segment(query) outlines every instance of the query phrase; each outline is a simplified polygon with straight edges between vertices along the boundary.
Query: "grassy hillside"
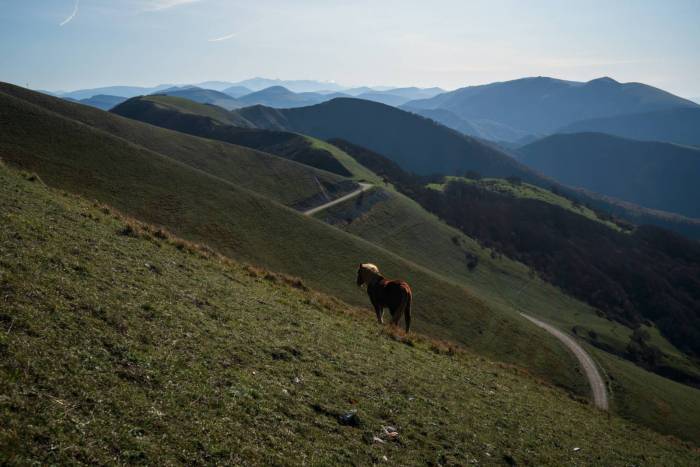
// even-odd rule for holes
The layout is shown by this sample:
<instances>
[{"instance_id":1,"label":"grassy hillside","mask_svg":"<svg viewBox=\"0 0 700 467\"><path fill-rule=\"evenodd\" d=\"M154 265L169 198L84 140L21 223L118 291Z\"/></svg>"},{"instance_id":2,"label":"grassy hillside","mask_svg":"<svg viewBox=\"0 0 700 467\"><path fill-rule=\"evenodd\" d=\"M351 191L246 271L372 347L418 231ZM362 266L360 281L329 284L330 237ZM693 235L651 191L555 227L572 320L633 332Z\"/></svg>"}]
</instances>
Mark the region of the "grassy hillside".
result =
<instances>
[{"instance_id":1,"label":"grassy hillside","mask_svg":"<svg viewBox=\"0 0 700 467\"><path fill-rule=\"evenodd\" d=\"M420 266L370 243L298 213L222 179L182 164L168 157L29 103L6 96L2 102L4 124L0 129L0 158L36 173L48 184L112 205L128 214L153 224L164 226L178 235L193 241L205 243L221 253L275 270L301 277L314 287L355 304L367 305L367 297L354 284L354 274L358 263L368 261L379 263L389 276L402 276L416 288L416 329L436 337L453 339L486 355L523 366L540 376L565 387L576 388L581 384L572 357L548 334L516 315L492 308L463 288ZM30 124L32 128L31 136L26 131Z\"/></svg>"},{"instance_id":2,"label":"grassy hillside","mask_svg":"<svg viewBox=\"0 0 700 467\"><path fill-rule=\"evenodd\" d=\"M138 463L181 464L370 464L385 461L395 465L429 464L636 465L696 465L699 454L681 443L604 414L509 367L492 363L471 353L451 352L446 345L383 332L365 313L315 293L286 285L284 277L237 264L176 238L117 216L114 211L45 188L36 177L22 178L0 165L0 268L0 292L4 305L0 314L0 417L0 458L4 463L79 464ZM393 440L383 434L382 426L394 426L399 435ZM356 410L348 426L339 423L339 416Z\"/></svg>"},{"instance_id":3,"label":"grassy hillside","mask_svg":"<svg viewBox=\"0 0 700 467\"><path fill-rule=\"evenodd\" d=\"M623 230L620 226L589 208L577 202L548 190L526 183L509 181L504 179L490 178L477 180L463 177L455 177L449 176L445 178L446 183L453 180L459 180L464 183L471 183L490 191L515 197L538 200L561 207L569 211L595 221L600 222L615 230ZM433 183L428 185L431 188L441 190L445 188L445 183Z\"/></svg>"},{"instance_id":4,"label":"grassy hillside","mask_svg":"<svg viewBox=\"0 0 700 467\"><path fill-rule=\"evenodd\" d=\"M424 210L415 202L396 192L376 189L360 197L335 206L318 214L319 218L403 256L409 256L417 263L441 274L453 281L466 286L470 292L491 306L510 313L524 312L541 318L593 345L608 350L598 353L597 361L606 369L612 390L613 410L628 418L686 439L700 440L700 390L680 384L646 371L629 362L622 362L614 355L624 355L633 333L631 328L602 317L594 308L563 293L560 289L537 278L528 267L481 246L461 232L446 225ZM678 373L697 379L700 373L697 365L662 336L657 329L645 327L652 336L651 343L664 353L664 364ZM682 395L678 403L658 393ZM582 394L589 390L585 384L576 389ZM656 389L650 392L645 385L647 380ZM660 397L665 404L657 403Z\"/></svg>"},{"instance_id":5,"label":"grassy hillside","mask_svg":"<svg viewBox=\"0 0 700 467\"><path fill-rule=\"evenodd\" d=\"M700 187L697 182L697 176L700 172L700 149L687 146L658 142L637 141L600 133L554 134L518 149L520 161L534 169L567 185L583 188L654 209L678 213L689 217L700 218Z\"/></svg>"},{"instance_id":6,"label":"grassy hillside","mask_svg":"<svg viewBox=\"0 0 700 467\"><path fill-rule=\"evenodd\" d=\"M14 148L21 149L24 144L38 143L40 153L50 149L50 144L47 140L56 129L67 125L91 139L106 141L104 132L117 138L116 147L128 146L132 143L185 164L261 194L286 205L303 207L311 202L317 202L322 192L318 185L323 186L327 192L342 194L353 189L353 184L348 185L347 180L336 175L243 147L195 137L145 124L84 106L74 104L7 84L0 83L1 115L7 126L1 130L14 135L2 142L6 151L13 152ZM34 134L29 128L34 128L34 120L38 121L35 128L43 128L36 141L32 141ZM84 158L94 149L88 141L82 147ZM106 154L114 154L116 164L119 152L107 143ZM57 121L58 127L54 128L42 121L44 117ZM57 154L67 150L57 143ZM76 144L68 138L61 138L69 144ZM200 106L216 110L220 108L212 106ZM65 117L72 122L63 121L60 117ZM123 166L119 171L130 170ZM198 104L182 99L186 103Z\"/></svg>"},{"instance_id":7,"label":"grassy hillside","mask_svg":"<svg viewBox=\"0 0 700 467\"><path fill-rule=\"evenodd\" d=\"M130 100L112 110L115 114L181 132L252 148L340 175L361 180L375 181L371 173L337 148L313 138L291 132L246 128L251 124L233 113L182 99L165 96L149 96Z\"/></svg>"}]
</instances>

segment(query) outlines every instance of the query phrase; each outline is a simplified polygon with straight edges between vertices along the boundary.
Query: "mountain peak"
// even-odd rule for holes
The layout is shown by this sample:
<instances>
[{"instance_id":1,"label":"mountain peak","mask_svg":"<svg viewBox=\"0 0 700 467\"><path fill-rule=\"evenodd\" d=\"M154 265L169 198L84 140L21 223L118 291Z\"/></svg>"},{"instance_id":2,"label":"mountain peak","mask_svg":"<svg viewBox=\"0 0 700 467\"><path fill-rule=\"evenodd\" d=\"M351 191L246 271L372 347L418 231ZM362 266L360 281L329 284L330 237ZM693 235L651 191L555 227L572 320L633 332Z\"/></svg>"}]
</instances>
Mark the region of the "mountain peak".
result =
<instances>
[{"instance_id":1,"label":"mountain peak","mask_svg":"<svg viewBox=\"0 0 700 467\"><path fill-rule=\"evenodd\" d=\"M271 86L259 91L260 93L273 94L281 95L286 94L292 94L294 93L285 87L280 85L274 85L276 86Z\"/></svg>"},{"instance_id":2,"label":"mountain peak","mask_svg":"<svg viewBox=\"0 0 700 467\"><path fill-rule=\"evenodd\" d=\"M614 79L610 77L605 76L595 79L594 79L588 82L588 84L598 83L605 84L620 84L619 82Z\"/></svg>"}]
</instances>

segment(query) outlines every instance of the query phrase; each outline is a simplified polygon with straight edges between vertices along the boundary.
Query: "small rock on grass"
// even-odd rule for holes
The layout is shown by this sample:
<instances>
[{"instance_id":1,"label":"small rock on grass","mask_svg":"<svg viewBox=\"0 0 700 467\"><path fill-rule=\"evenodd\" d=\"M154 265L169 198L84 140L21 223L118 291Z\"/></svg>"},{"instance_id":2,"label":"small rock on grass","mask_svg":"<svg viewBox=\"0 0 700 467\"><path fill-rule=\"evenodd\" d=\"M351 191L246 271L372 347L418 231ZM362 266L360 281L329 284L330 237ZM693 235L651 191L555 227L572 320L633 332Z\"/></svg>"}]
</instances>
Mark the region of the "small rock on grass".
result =
<instances>
[{"instance_id":1,"label":"small rock on grass","mask_svg":"<svg viewBox=\"0 0 700 467\"><path fill-rule=\"evenodd\" d=\"M361 425L361 421L356 411L353 410L345 413L339 416L338 419L340 424L349 426L358 427Z\"/></svg>"}]
</instances>

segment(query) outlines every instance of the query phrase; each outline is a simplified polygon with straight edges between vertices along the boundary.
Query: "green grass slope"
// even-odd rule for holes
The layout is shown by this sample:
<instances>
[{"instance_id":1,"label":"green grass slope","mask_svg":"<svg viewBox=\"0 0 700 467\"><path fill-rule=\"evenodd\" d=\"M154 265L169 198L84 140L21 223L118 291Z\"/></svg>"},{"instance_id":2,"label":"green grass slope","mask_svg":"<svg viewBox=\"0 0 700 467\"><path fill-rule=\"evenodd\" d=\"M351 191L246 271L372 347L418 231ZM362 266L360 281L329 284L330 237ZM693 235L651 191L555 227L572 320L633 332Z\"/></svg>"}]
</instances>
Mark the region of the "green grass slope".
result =
<instances>
[{"instance_id":1,"label":"green grass slope","mask_svg":"<svg viewBox=\"0 0 700 467\"><path fill-rule=\"evenodd\" d=\"M600 222L615 230L622 230L621 227L610 220L599 216L597 212L579 203L548 190L523 182L514 183L505 179L493 178L480 179L478 180L462 177L457 177L449 176L445 178L445 183L436 183L428 185L431 188L442 190L447 182L454 180L459 180L465 183L472 183L477 185L482 188L499 193L515 197L532 199L537 200L561 207L569 211L595 221Z\"/></svg>"},{"instance_id":2,"label":"green grass slope","mask_svg":"<svg viewBox=\"0 0 700 467\"><path fill-rule=\"evenodd\" d=\"M366 315L358 315L343 304L284 284L279 276L244 267L173 238L162 239L108 210L46 188L33 176L26 180L0 165L0 298L3 304L0 314L0 462L16 464L204 464L313 465L390 463L394 465L439 464L572 465L698 465L699 454L687 446L598 411L519 372L468 353L446 354L442 345L384 334ZM356 410L357 426L340 425L338 416ZM399 435L392 440L383 435L383 426L394 426Z\"/></svg>"},{"instance_id":3,"label":"green grass slope","mask_svg":"<svg viewBox=\"0 0 700 467\"><path fill-rule=\"evenodd\" d=\"M607 372L614 410L624 416L665 433L700 442L700 390L682 385L644 370L615 356L626 352L633 330L625 326L601 317L594 308L567 295L559 289L539 279L524 265L501 255L496 255L456 229L448 226L410 199L394 191L377 188L358 198L334 206L317 214L318 218L418 263L467 288L470 293L497 309L507 313L524 312L545 320L585 342L589 342L610 352L599 352L597 360ZM666 365L690 375L700 375L697 365L659 334L657 328L648 328L653 344L663 351ZM573 389L580 394L588 394L589 388L583 380ZM673 398L658 394L683 394L676 404ZM662 397L666 405L656 403ZM526 190L526 186L520 184L519 189ZM654 390L648 390L647 381Z\"/></svg>"},{"instance_id":4,"label":"green grass slope","mask_svg":"<svg viewBox=\"0 0 700 467\"><path fill-rule=\"evenodd\" d=\"M574 387L581 382L571 356L548 334L516 315L503 312L476 298L463 288L418 265L377 246L287 208L220 178L213 176L105 132L63 117L28 102L5 96L1 105L4 125L0 126L0 157L29 171L37 172L46 183L112 205L130 215L153 224L165 226L176 234L190 240L207 244L221 253L275 270L301 277L314 287L353 303L367 306L367 297L354 284L356 264L366 261L378 262L389 276L402 276L416 288L416 329L429 335L452 339L489 356L522 366L542 377L566 387Z\"/></svg>"},{"instance_id":5,"label":"green grass slope","mask_svg":"<svg viewBox=\"0 0 700 467\"><path fill-rule=\"evenodd\" d=\"M287 205L300 205L317 199L321 192L319 184L328 192L341 194L354 188L354 184L339 176L244 147L195 137L138 122L84 106L74 104L7 84L0 83L1 113L7 132L14 131L17 141L30 141L32 137L33 119L41 120L40 114L52 112L73 121L75 126L82 128L80 124L109 134L216 176ZM34 117L26 114L26 102L39 106ZM192 103L215 111L220 108ZM44 136L54 130L47 126ZM114 143L123 146L125 141ZM186 104L192 102L181 98ZM13 100L14 96L22 101ZM12 146L6 146L10 152ZM21 122L14 120L24 118Z\"/></svg>"}]
</instances>

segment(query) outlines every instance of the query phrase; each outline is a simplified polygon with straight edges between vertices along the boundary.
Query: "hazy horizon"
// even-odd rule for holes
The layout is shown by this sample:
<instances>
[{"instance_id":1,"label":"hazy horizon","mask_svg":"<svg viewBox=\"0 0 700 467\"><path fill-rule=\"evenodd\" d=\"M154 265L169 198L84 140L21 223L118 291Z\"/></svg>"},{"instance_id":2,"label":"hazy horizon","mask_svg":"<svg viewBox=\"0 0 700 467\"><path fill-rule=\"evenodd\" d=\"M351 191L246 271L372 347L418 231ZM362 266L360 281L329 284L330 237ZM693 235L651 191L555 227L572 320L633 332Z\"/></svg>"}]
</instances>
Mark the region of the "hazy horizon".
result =
<instances>
[{"instance_id":1,"label":"hazy horizon","mask_svg":"<svg viewBox=\"0 0 700 467\"><path fill-rule=\"evenodd\" d=\"M583 82L606 75L620 82L642 82L694 100L700 96L700 61L696 54L700 47L700 1L682 0L661 3L646 1L564 3L544 0L524 5L516 1L480 2L441 1L427 6L420 2L327 2L308 0L291 4L277 0L252 4L214 0L123 0L118 4L104 0L31 0L18 4L0 0L0 79L35 89L62 91L120 85L146 86L222 81L235 82L255 77L334 82L344 86L437 86L448 89L538 75Z\"/></svg>"}]
</instances>

